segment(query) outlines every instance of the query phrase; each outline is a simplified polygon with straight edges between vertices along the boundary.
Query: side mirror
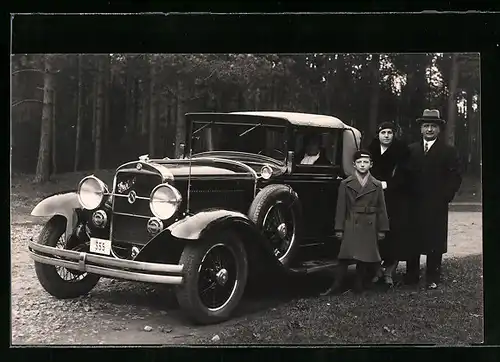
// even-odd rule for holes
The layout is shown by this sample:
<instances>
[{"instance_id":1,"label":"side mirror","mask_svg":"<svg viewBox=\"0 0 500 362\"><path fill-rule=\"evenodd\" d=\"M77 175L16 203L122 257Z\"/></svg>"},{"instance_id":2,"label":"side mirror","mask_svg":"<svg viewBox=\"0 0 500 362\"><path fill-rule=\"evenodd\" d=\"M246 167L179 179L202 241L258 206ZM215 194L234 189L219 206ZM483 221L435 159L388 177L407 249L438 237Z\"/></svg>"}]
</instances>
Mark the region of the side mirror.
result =
<instances>
[{"instance_id":1,"label":"side mirror","mask_svg":"<svg viewBox=\"0 0 500 362\"><path fill-rule=\"evenodd\" d=\"M291 173L293 169L294 156L294 152L289 150L287 158L286 167L288 173Z\"/></svg>"}]
</instances>

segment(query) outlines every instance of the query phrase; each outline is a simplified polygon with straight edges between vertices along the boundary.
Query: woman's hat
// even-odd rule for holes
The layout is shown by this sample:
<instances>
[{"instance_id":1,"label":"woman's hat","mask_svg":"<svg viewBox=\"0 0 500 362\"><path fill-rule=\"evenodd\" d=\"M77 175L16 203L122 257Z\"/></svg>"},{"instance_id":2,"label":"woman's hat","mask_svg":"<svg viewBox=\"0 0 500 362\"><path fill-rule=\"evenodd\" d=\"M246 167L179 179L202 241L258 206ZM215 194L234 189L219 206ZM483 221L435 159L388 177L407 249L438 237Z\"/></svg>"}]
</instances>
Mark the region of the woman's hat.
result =
<instances>
[{"instance_id":1,"label":"woman's hat","mask_svg":"<svg viewBox=\"0 0 500 362\"><path fill-rule=\"evenodd\" d=\"M357 159L365 157L372 159L371 153L369 151L365 150L359 150L355 152L353 156L353 161L355 162Z\"/></svg>"},{"instance_id":2,"label":"woman's hat","mask_svg":"<svg viewBox=\"0 0 500 362\"><path fill-rule=\"evenodd\" d=\"M385 129L390 129L394 132L396 132L396 126L394 123L387 121L380 123L377 129L377 133Z\"/></svg>"},{"instance_id":3,"label":"woman's hat","mask_svg":"<svg viewBox=\"0 0 500 362\"><path fill-rule=\"evenodd\" d=\"M439 125L443 125L446 123L445 120L441 119L439 110L433 109L425 109L422 117L417 119L417 122L422 123L434 123Z\"/></svg>"}]
</instances>

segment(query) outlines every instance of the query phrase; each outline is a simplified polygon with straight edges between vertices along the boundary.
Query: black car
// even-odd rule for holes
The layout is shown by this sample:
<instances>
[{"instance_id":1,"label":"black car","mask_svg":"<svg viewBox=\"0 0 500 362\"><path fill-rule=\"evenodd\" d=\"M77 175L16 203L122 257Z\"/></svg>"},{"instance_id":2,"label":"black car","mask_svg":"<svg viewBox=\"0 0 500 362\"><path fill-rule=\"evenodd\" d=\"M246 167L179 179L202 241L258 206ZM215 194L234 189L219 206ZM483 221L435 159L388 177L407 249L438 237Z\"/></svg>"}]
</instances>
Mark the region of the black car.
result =
<instances>
[{"instance_id":1,"label":"black car","mask_svg":"<svg viewBox=\"0 0 500 362\"><path fill-rule=\"evenodd\" d=\"M73 298L88 293L102 277L174 285L179 305L195 323L216 323L228 318L241 299L248 279L258 279L262 272L307 273L316 272L334 265L338 246L333 230L337 192L340 181L352 172L352 155L359 147L361 136L359 131L330 116L288 112L255 112L224 113L186 113L186 141L183 155L178 159L149 159L146 155L117 168L112 185L107 185L93 175L82 178L76 191L52 196L41 201L31 212L36 216L51 217L35 242L29 242L30 255L34 260L37 277L46 291L57 298Z\"/></svg>"}]
</instances>

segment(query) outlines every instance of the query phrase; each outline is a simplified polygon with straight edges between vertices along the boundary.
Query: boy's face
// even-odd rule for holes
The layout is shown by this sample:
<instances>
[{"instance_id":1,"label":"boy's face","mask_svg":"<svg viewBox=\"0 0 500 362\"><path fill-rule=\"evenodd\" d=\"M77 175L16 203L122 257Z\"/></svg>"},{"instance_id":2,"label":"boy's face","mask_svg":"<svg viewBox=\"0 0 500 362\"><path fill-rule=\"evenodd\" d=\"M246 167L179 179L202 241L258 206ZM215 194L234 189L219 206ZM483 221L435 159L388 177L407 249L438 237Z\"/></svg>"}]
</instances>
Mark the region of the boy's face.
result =
<instances>
[{"instance_id":1,"label":"boy's face","mask_svg":"<svg viewBox=\"0 0 500 362\"><path fill-rule=\"evenodd\" d=\"M354 168L361 174L366 174L372 166L372 162L370 158L368 157L361 157L354 161Z\"/></svg>"}]
</instances>

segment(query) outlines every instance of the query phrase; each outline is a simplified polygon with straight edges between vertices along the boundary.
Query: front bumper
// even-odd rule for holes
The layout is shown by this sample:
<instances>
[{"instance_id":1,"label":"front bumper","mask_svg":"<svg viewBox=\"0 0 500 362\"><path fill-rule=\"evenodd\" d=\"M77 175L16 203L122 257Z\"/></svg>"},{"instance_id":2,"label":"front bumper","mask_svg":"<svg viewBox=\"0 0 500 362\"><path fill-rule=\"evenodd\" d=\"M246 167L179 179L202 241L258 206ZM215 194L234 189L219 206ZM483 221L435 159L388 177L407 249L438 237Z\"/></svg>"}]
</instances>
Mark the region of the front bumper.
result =
<instances>
[{"instance_id":1,"label":"front bumper","mask_svg":"<svg viewBox=\"0 0 500 362\"><path fill-rule=\"evenodd\" d=\"M183 280L182 273L184 265L141 262L129 260L117 259L113 257L102 256L88 253L61 249L40 244L30 241L28 246L31 258L35 261L40 263L63 267L69 269L85 272L105 277L135 281L177 285L182 284Z\"/></svg>"}]
</instances>

